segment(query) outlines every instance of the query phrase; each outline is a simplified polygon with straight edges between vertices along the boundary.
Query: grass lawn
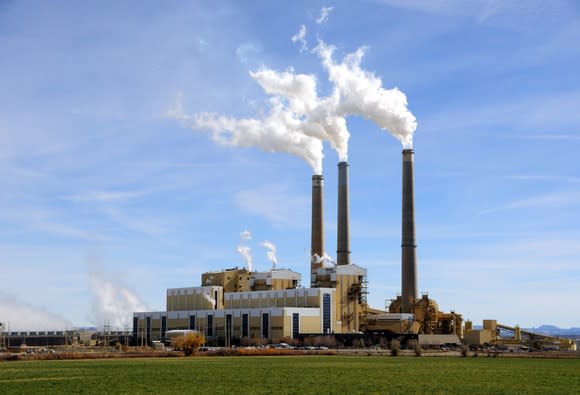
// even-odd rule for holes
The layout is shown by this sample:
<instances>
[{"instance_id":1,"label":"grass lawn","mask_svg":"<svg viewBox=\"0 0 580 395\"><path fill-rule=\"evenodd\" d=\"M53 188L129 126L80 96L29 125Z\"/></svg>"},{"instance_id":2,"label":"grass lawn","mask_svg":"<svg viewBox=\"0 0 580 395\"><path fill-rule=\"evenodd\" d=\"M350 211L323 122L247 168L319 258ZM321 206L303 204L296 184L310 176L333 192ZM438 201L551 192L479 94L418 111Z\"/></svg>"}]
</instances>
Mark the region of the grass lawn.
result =
<instances>
[{"instance_id":1,"label":"grass lawn","mask_svg":"<svg viewBox=\"0 0 580 395\"><path fill-rule=\"evenodd\" d=\"M580 394L580 359L480 358L418 358L319 356L286 356L282 357L207 357L148 359L39 361L0 362L0 393L193 393L440 393L535 393L552 394L563 393Z\"/></svg>"}]
</instances>

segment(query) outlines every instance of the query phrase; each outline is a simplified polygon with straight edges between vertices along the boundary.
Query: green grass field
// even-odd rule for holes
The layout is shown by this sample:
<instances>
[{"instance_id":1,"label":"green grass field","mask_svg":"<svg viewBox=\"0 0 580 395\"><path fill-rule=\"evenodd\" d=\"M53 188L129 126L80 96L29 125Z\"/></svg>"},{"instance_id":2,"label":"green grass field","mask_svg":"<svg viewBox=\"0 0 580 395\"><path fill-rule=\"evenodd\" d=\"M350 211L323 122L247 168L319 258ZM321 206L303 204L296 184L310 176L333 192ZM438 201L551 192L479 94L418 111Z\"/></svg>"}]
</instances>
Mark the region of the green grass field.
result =
<instances>
[{"instance_id":1,"label":"green grass field","mask_svg":"<svg viewBox=\"0 0 580 395\"><path fill-rule=\"evenodd\" d=\"M476 393L512 393L580 394L580 359L452 358L420 358L313 356L288 356L284 357L208 357L149 359L42 361L0 362L0 393L227 393Z\"/></svg>"}]
</instances>

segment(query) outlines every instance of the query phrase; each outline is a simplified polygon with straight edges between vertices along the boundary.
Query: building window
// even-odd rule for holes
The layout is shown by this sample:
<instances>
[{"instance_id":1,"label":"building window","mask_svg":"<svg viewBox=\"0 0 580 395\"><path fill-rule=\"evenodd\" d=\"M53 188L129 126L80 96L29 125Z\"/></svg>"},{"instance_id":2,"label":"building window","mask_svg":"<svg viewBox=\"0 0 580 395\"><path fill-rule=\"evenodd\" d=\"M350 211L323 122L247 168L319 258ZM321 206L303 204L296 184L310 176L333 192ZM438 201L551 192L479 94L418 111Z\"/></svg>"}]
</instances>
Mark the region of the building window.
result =
<instances>
[{"instance_id":1,"label":"building window","mask_svg":"<svg viewBox=\"0 0 580 395\"><path fill-rule=\"evenodd\" d=\"M146 341L147 345L151 344L151 318L152 317L148 316L146 318Z\"/></svg>"},{"instance_id":2,"label":"building window","mask_svg":"<svg viewBox=\"0 0 580 395\"><path fill-rule=\"evenodd\" d=\"M190 315L189 318L189 329L191 330L195 330L196 328L196 316L194 315Z\"/></svg>"},{"instance_id":3,"label":"building window","mask_svg":"<svg viewBox=\"0 0 580 395\"><path fill-rule=\"evenodd\" d=\"M226 343L226 347L227 347L231 346L232 328L232 315L227 313L226 317L225 336Z\"/></svg>"},{"instance_id":4,"label":"building window","mask_svg":"<svg viewBox=\"0 0 580 395\"><path fill-rule=\"evenodd\" d=\"M263 313L262 316L262 337L266 339L270 338L269 337L269 314L267 313Z\"/></svg>"},{"instance_id":5,"label":"building window","mask_svg":"<svg viewBox=\"0 0 580 395\"><path fill-rule=\"evenodd\" d=\"M161 339L162 341L165 340L165 336L167 329L167 318L166 316L162 316L161 321Z\"/></svg>"},{"instance_id":6,"label":"building window","mask_svg":"<svg viewBox=\"0 0 580 395\"><path fill-rule=\"evenodd\" d=\"M208 315L207 318L207 335L208 337L212 337L213 335L213 315Z\"/></svg>"},{"instance_id":7,"label":"building window","mask_svg":"<svg viewBox=\"0 0 580 395\"><path fill-rule=\"evenodd\" d=\"M300 329L299 324L299 313L293 313L292 318L292 337L294 338L298 338L299 336Z\"/></svg>"},{"instance_id":8,"label":"building window","mask_svg":"<svg viewBox=\"0 0 580 395\"><path fill-rule=\"evenodd\" d=\"M249 337L249 315L247 314L243 314L242 317L242 328L241 336L242 338Z\"/></svg>"},{"instance_id":9,"label":"building window","mask_svg":"<svg viewBox=\"0 0 580 395\"><path fill-rule=\"evenodd\" d=\"M137 345L137 340L139 325L139 318L137 317L133 317L133 340Z\"/></svg>"},{"instance_id":10,"label":"building window","mask_svg":"<svg viewBox=\"0 0 580 395\"><path fill-rule=\"evenodd\" d=\"M329 293L325 293L324 295L323 293L323 333L330 333L331 323L331 298Z\"/></svg>"}]
</instances>

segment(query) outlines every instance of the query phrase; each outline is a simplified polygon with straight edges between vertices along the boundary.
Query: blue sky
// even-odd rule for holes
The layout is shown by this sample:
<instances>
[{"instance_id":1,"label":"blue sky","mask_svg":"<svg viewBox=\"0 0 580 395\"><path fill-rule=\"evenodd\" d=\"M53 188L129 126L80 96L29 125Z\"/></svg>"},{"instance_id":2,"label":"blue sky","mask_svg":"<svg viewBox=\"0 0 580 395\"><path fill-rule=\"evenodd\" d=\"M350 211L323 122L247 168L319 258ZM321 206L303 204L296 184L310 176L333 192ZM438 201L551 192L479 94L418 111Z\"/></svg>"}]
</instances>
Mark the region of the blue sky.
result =
<instances>
[{"instance_id":1,"label":"blue sky","mask_svg":"<svg viewBox=\"0 0 580 395\"><path fill-rule=\"evenodd\" d=\"M381 77L385 89L397 87L404 92L418 125L414 136L419 289L436 299L442 309L460 312L475 322L492 317L505 324L580 326L580 316L573 308L580 296L580 129L580 5L577 1L380 0L353 2L68 2L0 1L0 321L9 322L12 329L54 328L126 322L132 309L163 310L166 288L199 285L201 272L245 264L237 250L241 232L248 229L255 270L271 267L261 243L267 239L277 246L278 265L302 272L304 285L309 283L310 203L311 167L294 155L218 145L206 131L195 131L167 115L179 96L187 114L212 112L232 117L256 117L267 109L268 97L248 73L262 67L315 75L321 97L333 90L318 56L311 51L319 39L336 47L336 60L366 46L361 67ZM379 309L400 290L401 143L366 119L348 116L353 262L368 268L370 305ZM336 248L336 153L324 143L326 250L333 256ZM290 38L305 26L306 51ZM333 7L319 24L322 7Z\"/></svg>"}]
</instances>

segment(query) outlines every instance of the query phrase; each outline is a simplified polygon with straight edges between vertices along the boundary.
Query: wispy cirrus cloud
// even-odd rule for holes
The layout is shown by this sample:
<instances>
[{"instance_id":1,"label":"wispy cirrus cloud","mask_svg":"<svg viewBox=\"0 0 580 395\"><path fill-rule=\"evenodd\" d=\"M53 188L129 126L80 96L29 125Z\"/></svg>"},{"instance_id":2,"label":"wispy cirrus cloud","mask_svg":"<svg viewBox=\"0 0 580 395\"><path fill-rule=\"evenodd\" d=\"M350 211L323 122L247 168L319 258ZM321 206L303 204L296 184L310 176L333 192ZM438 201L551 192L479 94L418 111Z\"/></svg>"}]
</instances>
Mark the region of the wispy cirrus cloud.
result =
<instances>
[{"instance_id":1,"label":"wispy cirrus cloud","mask_svg":"<svg viewBox=\"0 0 580 395\"><path fill-rule=\"evenodd\" d=\"M576 183L580 182L580 177L575 176L553 175L512 175L504 177L513 180L522 181L545 182L559 182Z\"/></svg>"},{"instance_id":2,"label":"wispy cirrus cloud","mask_svg":"<svg viewBox=\"0 0 580 395\"><path fill-rule=\"evenodd\" d=\"M572 206L580 204L580 192L574 191L570 191L566 192L556 192L538 195L523 199L515 200L499 207L487 209L480 212L480 215L488 214L502 211L511 210L537 208L558 208Z\"/></svg>"},{"instance_id":3,"label":"wispy cirrus cloud","mask_svg":"<svg viewBox=\"0 0 580 395\"><path fill-rule=\"evenodd\" d=\"M390 6L412 10L425 13L442 15L474 18L479 23L487 22L491 20L500 19L505 16L517 15L521 23L552 15L558 16L573 8L573 5L564 0L554 0L548 4L542 0L530 0L523 2L516 0L401 0L380 0L380 2ZM517 29L519 26L512 26L512 29Z\"/></svg>"},{"instance_id":4,"label":"wispy cirrus cloud","mask_svg":"<svg viewBox=\"0 0 580 395\"><path fill-rule=\"evenodd\" d=\"M300 45L300 51L303 52L307 50L307 42L305 38L306 34L306 27L305 25L301 25L299 31L291 37L291 39L293 43L299 43Z\"/></svg>"},{"instance_id":5,"label":"wispy cirrus cloud","mask_svg":"<svg viewBox=\"0 0 580 395\"><path fill-rule=\"evenodd\" d=\"M126 201L143 196L146 193L143 191L92 191L74 195L66 197L65 199L75 202L86 202L107 203L122 202Z\"/></svg>"},{"instance_id":6,"label":"wispy cirrus cloud","mask_svg":"<svg viewBox=\"0 0 580 395\"><path fill-rule=\"evenodd\" d=\"M321 24L327 21L328 19L329 14L334 8L335 7L327 6L323 6L321 9L319 17L316 19L316 23L319 24Z\"/></svg>"},{"instance_id":7,"label":"wispy cirrus cloud","mask_svg":"<svg viewBox=\"0 0 580 395\"><path fill-rule=\"evenodd\" d=\"M104 211L110 219L126 229L147 235L151 237L160 237L168 232L168 227L150 219L146 220L136 216L131 216L116 207L108 207L104 209Z\"/></svg>"},{"instance_id":8,"label":"wispy cirrus cloud","mask_svg":"<svg viewBox=\"0 0 580 395\"><path fill-rule=\"evenodd\" d=\"M264 218L276 225L280 225L296 227L301 226L306 223L305 220L308 216L307 211L309 207L309 197L304 195L297 195L288 190L287 186L276 184L256 188L243 190L237 193L234 198L236 204L245 211Z\"/></svg>"}]
</instances>

